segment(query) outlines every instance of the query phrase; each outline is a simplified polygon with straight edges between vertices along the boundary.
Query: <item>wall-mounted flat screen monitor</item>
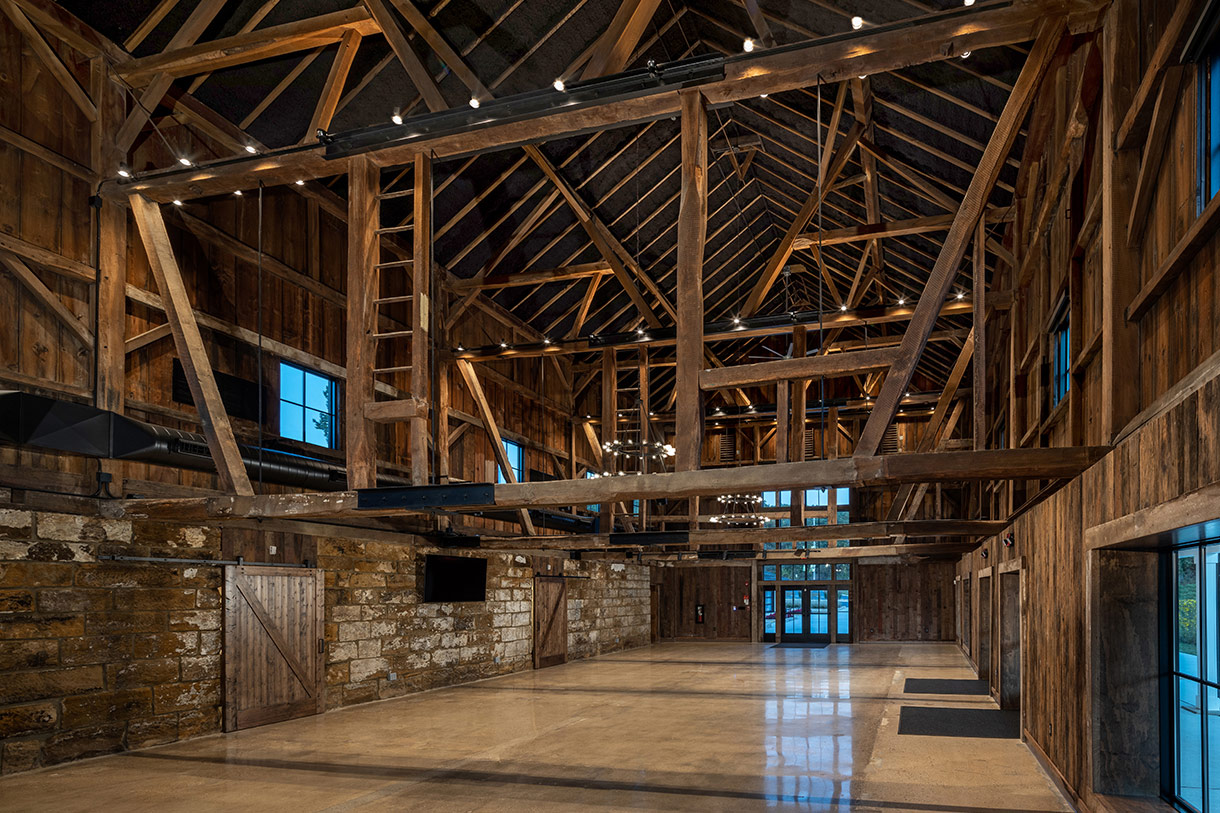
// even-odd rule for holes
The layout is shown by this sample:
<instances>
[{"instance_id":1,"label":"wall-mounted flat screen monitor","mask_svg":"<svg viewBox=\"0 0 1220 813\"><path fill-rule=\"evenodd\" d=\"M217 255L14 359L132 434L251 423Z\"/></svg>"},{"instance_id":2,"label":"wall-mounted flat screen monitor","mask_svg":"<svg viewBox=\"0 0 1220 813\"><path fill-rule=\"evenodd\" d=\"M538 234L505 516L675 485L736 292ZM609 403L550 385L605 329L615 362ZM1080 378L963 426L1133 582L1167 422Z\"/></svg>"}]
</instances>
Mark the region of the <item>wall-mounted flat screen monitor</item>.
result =
<instances>
[{"instance_id":1,"label":"wall-mounted flat screen monitor","mask_svg":"<svg viewBox=\"0 0 1220 813\"><path fill-rule=\"evenodd\" d=\"M486 578L487 560L482 558L436 555L427 555L425 561L424 602L455 602L486 601Z\"/></svg>"}]
</instances>

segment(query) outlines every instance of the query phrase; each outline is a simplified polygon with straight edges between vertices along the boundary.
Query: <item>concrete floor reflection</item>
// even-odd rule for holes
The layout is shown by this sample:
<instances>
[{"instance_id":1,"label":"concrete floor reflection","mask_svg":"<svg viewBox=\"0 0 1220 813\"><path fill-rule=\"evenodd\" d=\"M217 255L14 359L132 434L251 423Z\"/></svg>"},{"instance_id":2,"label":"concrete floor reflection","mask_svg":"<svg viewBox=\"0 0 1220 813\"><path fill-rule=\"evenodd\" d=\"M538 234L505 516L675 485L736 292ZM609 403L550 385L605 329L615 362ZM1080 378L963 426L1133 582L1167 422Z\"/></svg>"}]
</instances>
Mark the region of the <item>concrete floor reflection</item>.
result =
<instances>
[{"instance_id":1,"label":"concrete floor reflection","mask_svg":"<svg viewBox=\"0 0 1220 813\"><path fill-rule=\"evenodd\" d=\"M832 810L993 811L1069 810L1020 741L897 735L897 718L903 704L994 707L986 697L903 696L905 677L971 677L962 655L950 644L832 646L823 650L772 649L767 645L678 643L656 646L245 731L0 779L0 806L7 810L188 810L399 811Z\"/></svg>"}]
</instances>

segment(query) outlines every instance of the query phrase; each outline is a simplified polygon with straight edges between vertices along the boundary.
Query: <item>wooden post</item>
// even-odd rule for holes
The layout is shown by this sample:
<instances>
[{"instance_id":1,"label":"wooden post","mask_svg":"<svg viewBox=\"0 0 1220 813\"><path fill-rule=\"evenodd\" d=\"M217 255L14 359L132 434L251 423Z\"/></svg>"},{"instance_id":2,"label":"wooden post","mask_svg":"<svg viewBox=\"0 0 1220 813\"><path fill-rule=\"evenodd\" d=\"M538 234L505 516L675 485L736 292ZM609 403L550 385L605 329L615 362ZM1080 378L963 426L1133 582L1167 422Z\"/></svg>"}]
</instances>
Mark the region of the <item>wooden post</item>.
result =
<instances>
[{"instance_id":1,"label":"wooden post","mask_svg":"<svg viewBox=\"0 0 1220 813\"><path fill-rule=\"evenodd\" d=\"M617 380L616 353L614 348L603 350L602 357L601 420L602 466L604 471L612 475L616 473L616 457L606 449L605 445L614 441L617 434ZM612 533L614 526L614 503L603 503L600 510L599 531L603 533Z\"/></svg>"},{"instance_id":2,"label":"wooden post","mask_svg":"<svg viewBox=\"0 0 1220 813\"><path fill-rule=\"evenodd\" d=\"M417 154L414 161L413 226L414 245L412 269L413 293L411 304L411 395L423 403L430 403L430 359L432 255L432 225L433 191L431 157L425 154ZM411 419L409 425L409 448L412 484L419 485L429 482L428 447L428 417L426 413Z\"/></svg>"},{"instance_id":3,"label":"wooden post","mask_svg":"<svg viewBox=\"0 0 1220 813\"><path fill-rule=\"evenodd\" d=\"M376 486L376 447L373 426L365 417L365 405L374 401L374 370L376 350L372 335L375 324L379 253L378 229L380 222L379 188L380 184L379 169L366 155L352 158L349 170L348 211L347 349L347 374L345 396L345 440L348 484L351 489L371 488Z\"/></svg>"},{"instance_id":4,"label":"wooden post","mask_svg":"<svg viewBox=\"0 0 1220 813\"><path fill-rule=\"evenodd\" d=\"M137 193L129 198L133 215L149 258L150 267L156 280L170 325L175 344L223 489L239 496L253 496L254 492L249 479L230 423L220 396L208 357L159 207Z\"/></svg>"},{"instance_id":5,"label":"wooden post","mask_svg":"<svg viewBox=\"0 0 1220 813\"><path fill-rule=\"evenodd\" d=\"M1102 264L1101 441L1109 443L1138 410L1139 387L1122 370L1138 357L1138 325L1126 322L1124 311L1139 289L1138 253L1127 245L1125 230L1130 216L1131 194L1136 187L1139 157L1137 151L1116 149L1113 145L1125 111L1129 109L1139 78L1139 62L1129 56L1139 52L1139 28L1134 3L1129 0L1120 0L1109 7L1103 29L1102 168L1101 260Z\"/></svg>"},{"instance_id":6,"label":"wooden post","mask_svg":"<svg viewBox=\"0 0 1220 813\"><path fill-rule=\"evenodd\" d=\"M805 456L807 389L808 379L797 379L790 382L791 421L789 428L789 448L788 461L803 461ZM795 526L804 525L804 490L793 490L791 494L791 505L790 516L791 524ZM793 343L792 358L797 359L805 358L807 354L807 331L805 326L799 325L793 329Z\"/></svg>"},{"instance_id":7,"label":"wooden post","mask_svg":"<svg viewBox=\"0 0 1220 813\"><path fill-rule=\"evenodd\" d=\"M980 218L975 232L973 258L973 321L974 325L973 340L972 380L973 440L975 450L983 450L986 446L986 385L985 322L986 318L985 303L986 275L985 256L986 237L985 214Z\"/></svg>"},{"instance_id":8,"label":"wooden post","mask_svg":"<svg viewBox=\"0 0 1220 813\"><path fill-rule=\"evenodd\" d=\"M639 375L639 401L638 408L641 431L641 442L643 446L643 456L641 460L641 472L645 474L649 473L652 467L648 449L651 442L649 404L649 373L648 350L647 346L642 346L639 351L638 367ZM641 497L640 501L639 522L639 530L644 531L647 526L647 500Z\"/></svg>"},{"instance_id":9,"label":"wooden post","mask_svg":"<svg viewBox=\"0 0 1220 813\"><path fill-rule=\"evenodd\" d=\"M699 386L699 377L704 358L702 273L707 222L707 117L705 99L699 92L683 92L681 96L681 190L679 220L677 227L677 337L675 470L690 471L699 468L704 428L702 397Z\"/></svg>"}]
</instances>

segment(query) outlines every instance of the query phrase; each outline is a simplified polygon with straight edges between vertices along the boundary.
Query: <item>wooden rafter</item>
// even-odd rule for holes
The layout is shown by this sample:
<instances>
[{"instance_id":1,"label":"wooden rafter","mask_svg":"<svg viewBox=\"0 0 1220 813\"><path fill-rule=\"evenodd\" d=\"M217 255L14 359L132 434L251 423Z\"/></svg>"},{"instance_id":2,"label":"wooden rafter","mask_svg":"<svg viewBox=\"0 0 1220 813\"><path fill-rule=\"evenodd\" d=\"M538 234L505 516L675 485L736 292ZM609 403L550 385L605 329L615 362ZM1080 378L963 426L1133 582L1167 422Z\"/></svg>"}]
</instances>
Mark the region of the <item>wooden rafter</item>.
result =
<instances>
[{"instance_id":1,"label":"wooden rafter","mask_svg":"<svg viewBox=\"0 0 1220 813\"><path fill-rule=\"evenodd\" d=\"M395 56L406 72L430 111L434 112L446 109L447 105L437 83L433 78L385 4L385 0L364 0L365 4L383 32Z\"/></svg>"},{"instance_id":2,"label":"wooden rafter","mask_svg":"<svg viewBox=\"0 0 1220 813\"><path fill-rule=\"evenodd\" d=\"M580 78L587 79L618 73L624 69L630 56L659 5L660 0L623 0L618 10L608 27L598 40Z\"/></svg>"},{"instance_id":3,"label":"wooden rafter","mask_svg":"<svg viewBox=\"0 0 1220 813\"><path fill-rule=\"evenodd\" d=\"M159 207L139 194L130 197L131 211L148 255L149 263L160 292L174 340L222 486L225 490L240 496L253 496L253 490L220 394Z\"/></svg>"},{"instance_id":4,"label":"wooden rafter","mask_svg":"<svg viewBox=\"0 0 1220 813\"><path fill-rule=\"evenodd\" d=\"M361 36L359 32L353 29L349 29L344 32L320 96L302 141L304 143L314 139L317 131L328 130L346 81L360 44Z\"/></svg>"},{"instance_id":5,"label":"wooden rafter","mask_svg":"<svg viewBox=\"0 0 1220 813\"><path fill-rule=\"evenodd\" d=\"M7 268L35 299L45 308L63 325L69 329L85 348L92 348L94 340L93 334L88 325L82 322L44 282L16 255L5 251L0 251L0 264Z\"/></svg>"},{"instance_id":6,"label":"wooden rafter","mask_svg":"<svg viewBox=\"0 0 1220 813\"><path fill-rule=\"evenodd\" d=\"M940 304L944 302L956 278L959 265L986 205L995 181L1046 70L1053 58L1065 28L1063 18L1051 18L1042 28L1002 113L939 254L905 335L900 356L890 370L857 444L856 456L867 456L875 454L906 390L936 322Z\"/></svg>"},{"instance_id":7,"label":"wooden rafter","mask_svg":"<svg viewBox=\"0 0 1220 813\"><path fill-rule=\"evenodd\" d=\"M0 0L0 9L25 37L34 53L73 102L84 114L89 121L96 121L98 117L98 110L94 101L70 69L62 60L22 10L11 0Z\"/></svg>"}]
</instances>

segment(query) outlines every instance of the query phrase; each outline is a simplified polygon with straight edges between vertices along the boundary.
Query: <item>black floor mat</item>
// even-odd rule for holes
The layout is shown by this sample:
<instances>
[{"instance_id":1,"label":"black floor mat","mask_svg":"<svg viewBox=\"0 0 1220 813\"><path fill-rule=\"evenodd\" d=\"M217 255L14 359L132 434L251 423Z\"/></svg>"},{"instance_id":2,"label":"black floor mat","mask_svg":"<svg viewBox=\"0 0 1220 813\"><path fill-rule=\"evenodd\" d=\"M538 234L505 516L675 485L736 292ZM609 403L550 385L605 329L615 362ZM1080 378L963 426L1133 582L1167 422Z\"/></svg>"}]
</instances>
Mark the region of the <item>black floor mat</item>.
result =
<instances>
[{"instance_id":1,"label":"black floor mat","mask_svg":"<svg viewBox=\"0 0 1220 813\"><path fill-rule=\"evenodd\" d=\"M909 678L904 682L904 693L954 695L977 695L986 696L989 692L988 682L984 680L970 679L931 679Z\"/></svg>"},{"instance_id":2,"label":"black floor mat","mask_svg":"<svg viewBox=\"0 0 1220 813\"><path fill-rule=\"evenodd\" d=\"M904 735L1018 739L1020 735L1020 711L1014 710L904 706L901 709L898 733Z\"/></svg>"},{"instance_id":3,"label":"black floor mat","mask_svg":"<svg viewBox=\"0 0 1220 813\"><path fill-rule=\"evenodd\" d=\"M782 642L774 644L771 648L798 649L820 649L828 647L828 643L824 642Z\"/></svg>"}]
</instances>

